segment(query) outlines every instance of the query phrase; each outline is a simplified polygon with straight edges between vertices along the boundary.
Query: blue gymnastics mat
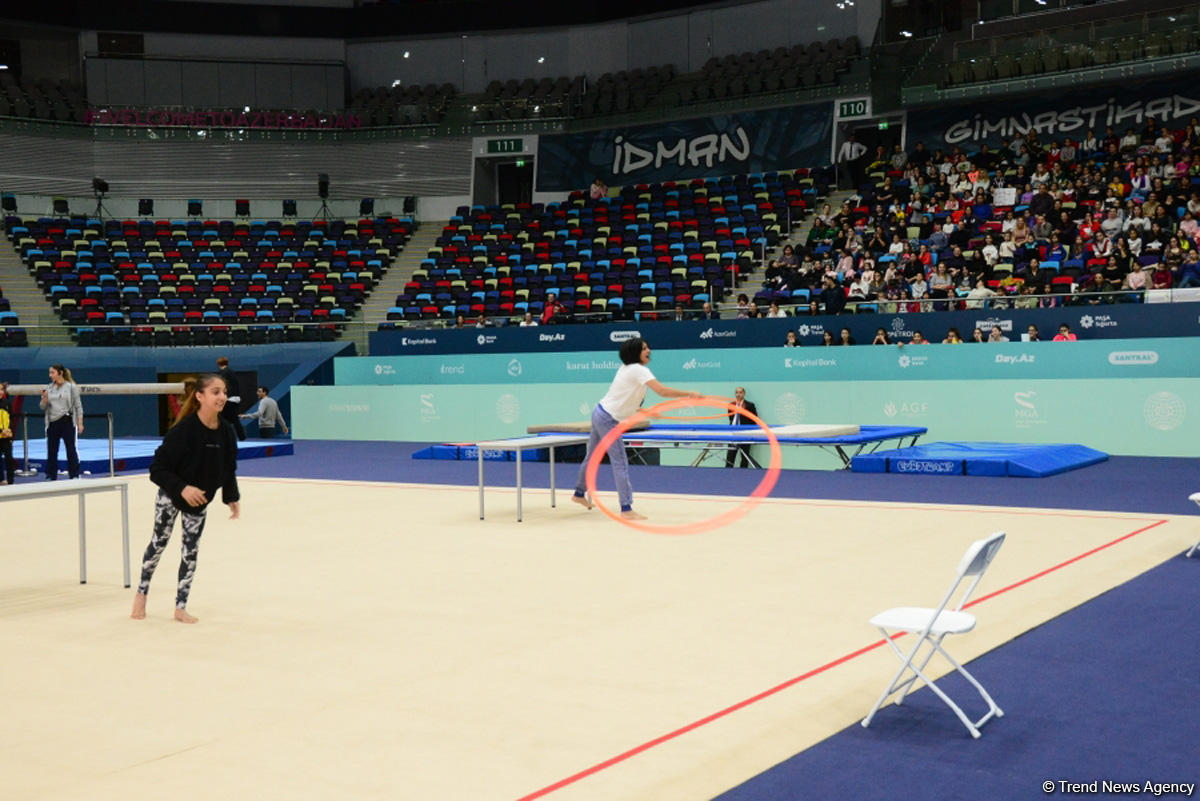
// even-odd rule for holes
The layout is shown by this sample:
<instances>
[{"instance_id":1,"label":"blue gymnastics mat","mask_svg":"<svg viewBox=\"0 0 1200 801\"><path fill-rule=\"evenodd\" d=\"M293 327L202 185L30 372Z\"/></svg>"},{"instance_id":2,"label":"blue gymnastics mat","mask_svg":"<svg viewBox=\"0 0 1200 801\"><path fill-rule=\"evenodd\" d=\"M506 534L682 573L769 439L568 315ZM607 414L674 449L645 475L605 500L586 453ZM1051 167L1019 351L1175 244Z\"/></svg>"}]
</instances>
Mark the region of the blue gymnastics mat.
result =
<instances>
[{"instance_id":1,"label":"blue gymnastics mat","mask_svg":"<svg viewBox=\"0 0 1200 801\"><path fill-rule=\"evenodd\" d=\"M161 443L161 439L120 438L113 441L113 464L116 473L147 469L152 461L154 452ZM108 439L78 439L77 444L81 470L96 475L107 474L109 469ZM294 452L293 441L289 439L249 439L238 443L238 460L288 455ZM29 440L29 464L31 469L43 472L47 450L46 439ZM13 450L19 468L24 466L24 450L20 442L15 442ZM59 472L66 471L66 448L59 446Z\"/></svg>"},{"instance_id":2,"label":"blue gymnastics mat","mask_svg":"<svg viewBox=\"0 0 1200 801\"><path fill-rule=\"evenodd\" d=\"M984 442L968 442L948 443L943 442L857 455L851 460L850 469L855 472L888 473L913 473L931 475L1001 476L1016 477L1044 477L1106 461L1108 454L1077 444L1019 444Z\"/></svg>"}]
</instances>

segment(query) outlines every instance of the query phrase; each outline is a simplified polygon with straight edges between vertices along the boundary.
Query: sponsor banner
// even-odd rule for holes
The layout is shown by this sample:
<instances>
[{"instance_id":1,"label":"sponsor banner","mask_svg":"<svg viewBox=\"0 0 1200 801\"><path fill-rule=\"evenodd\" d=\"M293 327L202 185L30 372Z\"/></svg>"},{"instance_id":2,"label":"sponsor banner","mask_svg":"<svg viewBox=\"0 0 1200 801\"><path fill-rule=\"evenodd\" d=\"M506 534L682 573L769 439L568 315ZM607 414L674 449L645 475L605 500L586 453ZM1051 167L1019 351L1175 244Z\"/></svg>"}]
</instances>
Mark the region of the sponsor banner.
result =
<instances>
[{"instance_id":1,"label":"sponsor banner","mask_svg":"<svg viewBox=\"0 0 1200 801\"><path fill-rule=\"evenodd\" d=\"M836 348L782 348L708 349L691 344L683 348L654 347L651 366L657 377L668 383L713 379L738 383L750 377L765 381L883 381L1053 379L1110 377L1119 379L1200 375L1200 358L1191 339L1155 339L1060 342L1021 342L950 345L861 346ZM538 353L483 353L432 355L349 357L335 360L335 382L339 385L454 384L607 383L620 366L615 347L595 351Z\"/></svg>"},{"instance_id":2,"label":"sponsor banner","mask_svg":"<svg viewBox=\"0 0 1200 801\"><path fill-rule=\"evenodd\" d=\"M974 153L985 142L993 149L1017 135L1035 132L1043 143L1068 139L1080 141L1091 129L1099 138L1109 125L1120 134L1130 127L1140 132L1151 118L1164 127L1173 129L1185 126L1192 117L1200 116L1200 93L1197 89L1197 73L1191 73L1139 82L1123 80L1119 83L1084 89L1075 87L1010 99L985 98L974 105L967 101L914 110L908 117L908 140L911 146L920 140L931 150L959 147L966 153Z\"/></svg>"},{"instance_id":3,"label":"sponsor banner","mask_svg":"<svg viewBox=\"0 0 1200 801\"><path fill-rule=\"evenodd\" d=\"M345 130L361 128L363 124L362 118L354 114L329 114L257 110L245 111L186 111L162 109L99 108L86 110L84 120L85 124L100 126L145 127L179 127L199 129L227 128L244 129L323 129Z\"/></svg>"},{"instance_id":4,"label":"sponsor banner","mask_svg":"<svg viewBox=\"0 0 1200 801\"><path fill-rule=\"evenodd\" d=\"M1150 337L1191 337L1200 335L1200 304L1183 302L1168 304L1135 303L1022 310L992 309L917 313L802 316L777 319L736 320L656 321L526 327L512 326L482 329L400 329L370 333L370 353L382 355L453 353L504 353L608 350L615 354L621 343L636 336L646 338L655 349L781 347L788 330L794 330L803 347L820 345L826 330L839 340L841 328L847 328L858 344L872 343L877 329L882 327L892 341L909 341L917 330L932 342L940 342L952 326L958 329L963 338L969 340L977 327L986 335L997 325L1005 337L1017 342L1035 324L1044 340L1053 337L1061 323L1067 323L1080 340Z\"/></svg>"},{"instance_id":5,"label":"sponsor banner","mask_svg":"<svg viewBox=\"0 0 1200 801\"><path fill-rule=\"evenodd\" d=\"M763 376L752 361L723 362L721 368L689 367L679 353L657 354L652 367L665 384L729 397L736 386L744 386L766 422L776 426L796 423L925 426L929 431L921 441L1078 443L1113 454L1192 457L1200 450L1200 416L1192 399L1200 396L1200 377L1160 378L1124 366L1123 381L1107 376L1082 379L1030 378L1001 371L1000 378L984 382L952 379L928 380L928 374L908 371L906 380L840 380L835 371L822 372L822 380L798 381L796 371ZM374 440L468 443L491 438L523 435L529 425L587 420L595 403L605 394L614 368L590 372L591 381L575 383L530 383L430 384L379 386L295 386L292 391L292 426L297 439ZM821 449L784 447L785 467L839 469L841 462ZM914 460L911 473L962 467L954 460ZM1102 351L1090 362L1110 366ZM688 450L677 463L688 463L696 455ZM660 400L649 392L646 405ZM764 445L755 454L766 458ZM723 466L723 458L709 463Z\"/></svg>"},{"instance_id":6,"label":"sponsor banner","mask_svg":"<svg viewBox=\"0 0 1200 801\"><path fill-rule=\"evenodd\" d=\"M597 176L611 186L702 178L707 176L792 169L797 165L822 166L829 164L833 109L830 101L787 108L756 111L614 129L538 137L537 190L543 192L568 191L587 188Z\"/></svg>"}]
</instances>

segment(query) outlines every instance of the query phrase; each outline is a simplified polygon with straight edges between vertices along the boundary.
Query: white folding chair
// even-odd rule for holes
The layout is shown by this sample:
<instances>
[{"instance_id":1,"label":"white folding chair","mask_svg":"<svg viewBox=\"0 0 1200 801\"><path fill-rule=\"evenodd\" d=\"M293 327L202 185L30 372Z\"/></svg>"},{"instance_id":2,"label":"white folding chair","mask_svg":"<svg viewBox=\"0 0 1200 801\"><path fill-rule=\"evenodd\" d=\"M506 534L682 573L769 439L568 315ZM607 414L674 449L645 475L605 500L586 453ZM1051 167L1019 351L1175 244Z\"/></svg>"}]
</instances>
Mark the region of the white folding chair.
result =
<instances>
[{"instance_id":1,"label":"white folding chair","mask_svg":"<svg viewBox=\"0 0 1200 801\"><path fill-rule=\"evenodd\" d=\"M1002 717L1003 713L980 683L941 646L947 635L970 632L975 627L976 617L962 610L1006 537L1004 532L997 532L991 536L972 543L960 561L955 579L939 606L932 608L898 607L882 612L870 620L883 634L888 644L903 663L861 724L867 728L875 714L892 695L899 693L895 704L900 705L919 679L950 707L974 738L980 738L979 728L993 717ZM925 669L935 652L940 653L980 693L990 710L977 721L971 721L957 704L925 673ZM917 636L906 654L898 647L896 640L903 632ZM947 608L964 582L967 586L954 607ZM929 650L918 659L918 655L927 645Z\"/></svg>"},{"instance_id":2,"label":"white folding chair","mask_svg":"<svg viewBox=\"0 0 1200 801\"><path fill-rule=\"evenodd\" d=\"M1188 499L1200 506L1200 492L1197 492L1190 495ZM1200 540L1187 552L1186 557L1191 558L1196 551L1200 548Z\"/></svg>"}]
</instances>

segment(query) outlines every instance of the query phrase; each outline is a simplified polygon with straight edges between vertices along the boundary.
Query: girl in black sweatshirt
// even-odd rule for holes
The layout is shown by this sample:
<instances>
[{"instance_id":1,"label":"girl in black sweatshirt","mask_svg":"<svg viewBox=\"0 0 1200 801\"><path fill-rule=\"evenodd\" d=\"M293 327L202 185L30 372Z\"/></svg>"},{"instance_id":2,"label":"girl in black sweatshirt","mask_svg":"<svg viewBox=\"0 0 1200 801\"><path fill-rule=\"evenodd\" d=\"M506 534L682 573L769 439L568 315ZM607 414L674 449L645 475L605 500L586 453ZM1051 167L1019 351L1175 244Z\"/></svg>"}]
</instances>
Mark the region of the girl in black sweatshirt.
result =
<instances>
[{"instance_id":1,"label":"girl in black sweatshirt","mask_svg":"<svg viewBox=\"0 0 1200 801\"><path fill-rule=\"evenodd\" d=\"M239 492L236 477L237 438L231 427L219 417L227 399L225 382L217 374L200 377L173 425L156 451L150 469L150 478L159 488L156 500L154 533L143 557L143 566L131 616L137 620L145 617L146 597L151 579L172 532L176 518L182 513L183 544L174 617L187 624L198 621L185 610L196 568L198 542L205 526L207 509L218 488L222 490L222 500L231 509L231 520L239 517Z\"/></svg>"}]
</instances>

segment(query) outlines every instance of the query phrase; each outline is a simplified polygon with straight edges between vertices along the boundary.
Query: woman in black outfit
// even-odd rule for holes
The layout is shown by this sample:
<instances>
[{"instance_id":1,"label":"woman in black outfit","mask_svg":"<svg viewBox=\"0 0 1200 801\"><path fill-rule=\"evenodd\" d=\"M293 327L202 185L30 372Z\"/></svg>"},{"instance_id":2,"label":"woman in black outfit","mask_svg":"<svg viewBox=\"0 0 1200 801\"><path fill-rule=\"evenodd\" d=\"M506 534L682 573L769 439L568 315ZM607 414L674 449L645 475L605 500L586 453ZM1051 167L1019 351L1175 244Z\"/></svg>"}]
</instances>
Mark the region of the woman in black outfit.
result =
<instances>
[{"instance_id":1,"label":"woman in black outfit","mask_svg":"<svg viewBox=\"0 0 1200 801\"><path fill-rule=\"evenodd\" d=\"M239 492L236 477L237 438L231 427L219 415L226 404L226 385L220 376L210 374L199 377L192 395L186 400L180 415L156 451L150 469L150 478L158 487L153 535L144 555L141 576L130 615L135 619L145 618L146 599L151 579L172 532L176 518L182 513L183 544L174 616L179 622L194 623L198 621L185 610L196 568L198 542L205 526L207 509L218 488L222 490L222 500L231 509L231 520L240 517Z\"/></svg>"}]
</instances>

